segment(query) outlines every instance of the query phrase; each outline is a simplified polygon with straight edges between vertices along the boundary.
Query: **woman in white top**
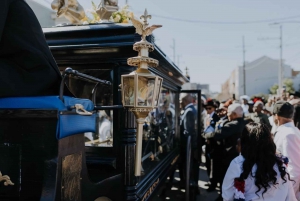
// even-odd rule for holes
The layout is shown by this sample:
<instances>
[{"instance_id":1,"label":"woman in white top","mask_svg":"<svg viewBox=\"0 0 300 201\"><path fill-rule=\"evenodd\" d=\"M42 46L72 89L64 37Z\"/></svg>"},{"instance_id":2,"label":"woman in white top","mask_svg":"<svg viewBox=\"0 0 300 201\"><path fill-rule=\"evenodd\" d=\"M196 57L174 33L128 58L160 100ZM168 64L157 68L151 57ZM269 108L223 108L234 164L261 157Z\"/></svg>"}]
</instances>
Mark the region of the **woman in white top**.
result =
<instances>
[{"instance_id":1,"label":"woman in white top","mask_svg":"<svg viewBox=\"0 0 300 201\"><path fill-rule=\"evenodd\" d=\"M222 196L225 201L241 200L250 201L297 201L294 194L292 184L289 175L286 171L286 167L282 159L276 156L276 146L274 143L270 132L266 125L254 123L248 123L246 126L241 136L240 143L241 141L241 154L232 161L224 179L222 187ZM237 185L236 180L243 182L244 185ZM236 190L240 188L241 186L242 190Z\"/></svg>"}]
</instances>

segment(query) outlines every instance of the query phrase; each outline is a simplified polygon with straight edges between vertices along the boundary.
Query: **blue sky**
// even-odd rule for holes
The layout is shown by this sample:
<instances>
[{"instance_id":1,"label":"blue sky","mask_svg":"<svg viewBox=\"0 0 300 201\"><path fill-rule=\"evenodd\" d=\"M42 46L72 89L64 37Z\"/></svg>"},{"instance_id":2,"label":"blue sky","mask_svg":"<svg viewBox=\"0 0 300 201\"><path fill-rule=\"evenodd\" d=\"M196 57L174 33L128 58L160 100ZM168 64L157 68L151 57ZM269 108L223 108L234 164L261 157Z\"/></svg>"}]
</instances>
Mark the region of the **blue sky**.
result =
<instances>
[{"instance_id":1,"label":"blue sky","mask_svg":"<svg viewBox=\"0 0 300 201\"><path fill-rule=\"evenodd\" d=\"M275 59L279 59L279 26L269 26L270 22L258 23L220 24L213 22L243 22L256 21L285 18L295 16L299 16L285 21L299 23L285 23L283 26L283 57L288 65L290 65L296 70L300 70L300 1L296 0L186 0L127 0L130 6L130 10L139 16L147 7L148 13L154 15L149 24L160 24L164 27L154 31L157 43L168 56L173 60L173 51L171 47L175 38L176 42L176 63L179 54L180 61L179 66L183 71L186 66L190 69L191 81L204 84L210 84L212 91L220 91L222 83L226 81L233 69L242 64L242 36L245 35L246 51L246 61L250 62L260 57L265 55ZM185 20L194 20L209 21L214 23L195 23L166 19L157 16L164 16L174 18L179 18ZM91 7L91 1L85 0L77 0L87 9ZM119 0L119 6L125 5L125 0ZM257 40L260 38L274 38L271 40ZM97 5L100 0L93 0ZM278 20L272 20L273 23Z\"/></svg>"}]
</instances>

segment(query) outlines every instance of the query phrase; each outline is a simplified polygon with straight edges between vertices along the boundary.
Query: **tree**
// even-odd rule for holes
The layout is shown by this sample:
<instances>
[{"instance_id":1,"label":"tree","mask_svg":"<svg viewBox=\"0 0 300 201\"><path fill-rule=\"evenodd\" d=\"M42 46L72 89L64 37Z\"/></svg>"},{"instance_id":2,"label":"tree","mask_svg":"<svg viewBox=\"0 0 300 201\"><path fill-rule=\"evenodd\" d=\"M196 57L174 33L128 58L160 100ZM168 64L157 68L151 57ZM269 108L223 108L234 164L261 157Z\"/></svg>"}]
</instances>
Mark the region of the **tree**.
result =
<instances>
[{"instance_id":1,"label":"tree","mask_svg":"<svg viewBox=\"0 0 300 201\"><path fill-rule=\"evenodd\" d=\"M285 79L283 82L284 87L285 85L286 92L290 93L294 93L295 91L293 85L293 80L291 79ZM272 86L269 91L270 91L271 94L277 94L278 84L276 84Z\"/></svg>"},{"instance_id":2,"label":"tree","mask_svg":"<svg viewBox=\"0 0 300 201\"><path fill-rule=\"evenodd\" d=\"M279 88L278 84L276 84L272 86L269 91L270 91L271 94L277 94L277 89Z\"/></svg>"},{"instance_id":3,"label":"tree","mask_svg":"<svg viewBox=\"0 0 300 201\"><path fill-rule=\"evenodd\" d=\"M283 82L286 88L286 92L290 93L294 93L295 91L294 87L293 86L293 80L291 79L285 79L284 82Z\"/></svg>"}]
</instances>

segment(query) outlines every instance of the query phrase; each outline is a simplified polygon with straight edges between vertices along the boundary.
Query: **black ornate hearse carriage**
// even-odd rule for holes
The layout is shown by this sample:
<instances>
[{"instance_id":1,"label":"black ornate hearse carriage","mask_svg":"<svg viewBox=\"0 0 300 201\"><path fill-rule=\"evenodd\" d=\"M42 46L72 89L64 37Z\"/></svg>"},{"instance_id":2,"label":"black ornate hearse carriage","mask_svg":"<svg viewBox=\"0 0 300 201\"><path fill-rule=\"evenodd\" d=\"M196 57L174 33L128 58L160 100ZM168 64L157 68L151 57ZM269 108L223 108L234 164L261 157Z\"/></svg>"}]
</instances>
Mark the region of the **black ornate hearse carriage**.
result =
<instances>
[{"instance_id":1,"label":"black ornate hearse carriage","mask_svg":"<svg viewBox=\"0 0 300 201\"><path fill-rule=\"evenodd\" d=\"M136 135L136 125L134 115L122 107L120 87L121 75L127 74L136 69L127 65L127 58L135 56L136 52L132 48L134 43L140 40L140 36L136 34L134 26L121 24L101 24L97 25L69 26L44 29L45 36L61 72L70 67L77 71L113 83L110 85L92 82L87 82L88 78L78 79L78 76L68 78L67 82L71 92L78 97L93 100L95 106L97 123L95 132L86 132L80 135L73 135L59 140L55 137L57 118L60 110L54 109L50 110L32 109L25 110L0 109L0 171L9 176L16 185L4 187L0 183L0 200L59 200L68 201L75 200L90 201L113 200L143 201L150 200L174 170L179 157L179 95L182 85L188 81L177 66L173 64L163 52L155 45L154 51L150 53L151 57L159 60L159 67L151 70L154 74L158 75L164 79L158 108L152 111L145 120L143 131L142 176L138 177L134 176L134 166ZM146 39L154 45L154 37L150 36ZM193 91L199 98L201 92Z\"/></svg>"}]
</instances>

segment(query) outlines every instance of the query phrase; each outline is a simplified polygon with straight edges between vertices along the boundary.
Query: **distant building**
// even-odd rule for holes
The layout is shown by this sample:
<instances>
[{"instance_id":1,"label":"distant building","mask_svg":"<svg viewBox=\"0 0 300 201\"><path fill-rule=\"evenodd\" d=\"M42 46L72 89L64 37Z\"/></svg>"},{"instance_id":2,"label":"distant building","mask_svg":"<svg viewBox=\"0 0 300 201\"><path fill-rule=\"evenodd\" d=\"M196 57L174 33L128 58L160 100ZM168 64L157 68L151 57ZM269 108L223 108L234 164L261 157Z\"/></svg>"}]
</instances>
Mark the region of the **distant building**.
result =
<instances>
[{"instance_id":1,"label":"distant building","mask_svg":"<svg viewBox=\"0 0 300 201\"><path fill-rule=\"evenodd\" d=\"M269 90L274 84L278 84L278 76L279 60L273 59L266 56L264 56L252 62L246 64L245 72L246 76L246 95L252 96L261 93L265 94L269 94ZM244 84L243 67L240 66L233 70L230 76L222 86L222 91L219 95L219 99L225 99L232 98L234 95L237 99L244 94ZM289 78L293 80L295 90L299 90L300 86L300 71L295 71L288 65L283 63L283 79Z\"/></svg>"},{"instance_id":2,"label":"distant building","mask_svg":"<svg viewBox=\"0 0 300 201\"><path fill-rule=\"evenodd\" d=\"M210 97L210 93L209 84L205 84L193 83L187 83L182 86L182 90L201 90L201 93L207 96L208 97Z\"/></svg>"}]
</instances>

